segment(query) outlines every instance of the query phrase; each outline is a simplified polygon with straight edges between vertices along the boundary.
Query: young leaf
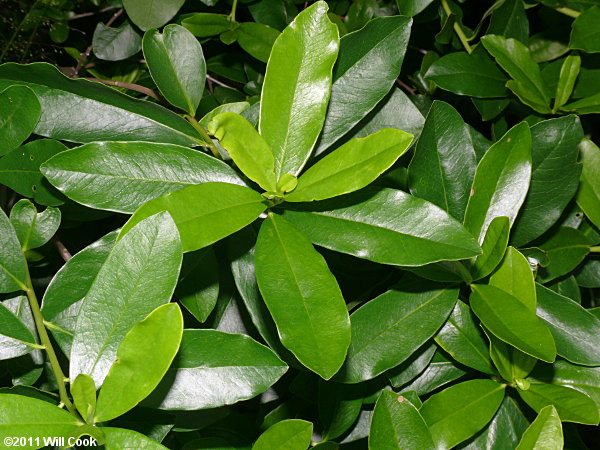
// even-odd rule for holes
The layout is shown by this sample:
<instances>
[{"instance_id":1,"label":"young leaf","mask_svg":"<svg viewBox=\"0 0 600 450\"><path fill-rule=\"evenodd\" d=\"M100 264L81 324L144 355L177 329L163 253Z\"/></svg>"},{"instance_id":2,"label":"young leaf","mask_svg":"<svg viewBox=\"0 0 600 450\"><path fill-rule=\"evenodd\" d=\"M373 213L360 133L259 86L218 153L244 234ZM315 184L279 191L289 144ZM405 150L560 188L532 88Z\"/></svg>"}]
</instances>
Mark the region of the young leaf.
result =
<instances>
[{"instance_id":1,"label":"young leaf","mask_svg":"<svg viewBox=\"0 0 600 450\"><path fill-rule=\"evenodd\" d=\"M19 356L25 353L19 352L19 355L15 355L8 351L8 346L14 347L10 341L15 344L24 344L29 347L28 351L32 351L35 344L36 346L36 340L31 331L16 314L6 307L4 303L0 303L0 334L2 337L2 351L0 357L0 359L8 359L15 356Z\"/></svg>"},{"instance_id":2,"label":"young leaf","mask_svg":"<svg viewBox=\"0 0 600 450\"><path fill-rule=\"evenodd\" d=\"M170 301L177 281L182 259L181 242L174 222L167 213L161 213L142 221L115 245L99 272L85 298L80 310L71 350L70 378L75 379L81 372L92 376L97 387L101 385L116 357L119 344L132 327L157 307Z\"/></svg>"},{"instance_id":3,"label":"young leaf","mask_svg":"<svg viewBox=\"0 0 600 450\"><path fill-rule=\"evenodd\" d=\"M475 256L481 252L480 248L469 233L443 210L432 204L398 190L369 187L343 197L327 200L311 205L286 206L285 217L290 221L315 244L337 251L380 263L405 266L419 266L438 261L463 259Z\"/></svg>"},{"instance_id":4,"label":"young leaf","mask_svg":"<svg viewBox=\"0 0 600 450\"><path fill-rule=\"evenodd\" d=\"M275 158L275 174L279 177L287 172L297 176L308 159L323 125L331 88L332 70L338 51L339 40L337 27L329 21L326 14L328 7L324 1L319 1L302 11L275 41L267 67L261 98L259 131L271 148Z\"/></svg>"},{"instance_id":5,"label":"young leaf","mask_svg":"<svg viewBox=\"0 0 600 450\"><path fill-rule=\"evenodd\" d=\"M241 115L230 112L226 112L213 117L208 126L209 132L214 135L228 152L232 159L242 172L266 191L276 191L277 178L274 172L274 158L270 147L249 122Z\"/></svg>"},{"instance_id":6,"label":"young leaf","mask_svg":"<svg viewBox=\"0 0 600 450\"><path fill-rule=\"evenodd\" d=\"M566 103L573 92L573 88L580 71L581 59L579 55L569 55L564 61L560 71L560 75L556 90L555 100L552 112L555 113Z\"/></svg>"},{"instance_id":7,"label":"young leaf","mask_svg":"<svg viewBox=\"0 0 600 450\"><path fill-rule=\"evenodd\" d=\"M26 286L27 271L26 264L17 235L9 219L0 207L0 247L3 251L0 251L0 293L7 293L19 290L25 290Z\"/></svg>"},{"instance_id":8,"label":"young leaf","mask_svg":"<svg viewBox=\"0 0 600 450\"><path fill-rule=\"evenodd\" d=\"M304 202L325 199L349 193L367 186L392 165L410 146L413 136L400 130L386 128L364 138L354 138L342 145L319 161L299 177L297 186L293 192L285 197L285 201L298 202Z\"/></svg>"},{"instance_id":9,"label":"young leaf","mask_svg":"<svg viewBox=\"0 0 600 450\"><path fill-rule=\"evenodd\" d=\"M382 449L391 449L434 448L433 440L427 425L417 409L410 401L392 391L384 389L376 403L369 433L369 449L375 450Z\"/></svg>"},{"instance_id":10,"label":"young leaf","mask_svg":"<svg viewBox=\"0 0 600 450\"><path fill-rule=\"evenodd\" d=\"M101 430L103 431L105 439L104 446L106 450L134 449L153 450L167 450L167 448L154 440L147 437L145 435L132 430L119 428L107 427L102 427Z\"/></svg>"},{"instance_id":11,"label":"young leaf","mask_svg":"<svg viewBox=\"0 0 600 450\"><path fill-rule=\"evenodd\" d=\"M596 227L600 227L600 149L590 140L586 139L580 144L581 156L581 160L583 164L579 189L576 198L577 203L582 209L588 218Z\"/></svg>"},{"instance_id":12,"label":"young leaf","mask_svg":"<svg viewBox=\"0 0 600 450\"><path fill-rule=\"evenodd\" d=\"M412 276L408 276L393 289L364 304L351 315L352 337L347 359L335 381L350 383L357 383L373 378L387 370L397 366L411 356L424 342L435 334L445 321L453 308L458 296L458 290L442 284L437 284ZM377 323L377 327L372 326Z\"/></svg>"},{"instance_id":13,"label":"young leaf","mask_svg":"<svg viewBox=\"0 0 600 450\"><path fill-rule=\"evenodd\" d=\"M597 25L600 18L600 8L597 6L592 6L581 13L572 24L572 30L570 38L569 47L573 49L581 49L588 53L595 53L600 52L600 37L598 33Z\"/></svg>"},{"instance_id":14,"label":"young leaf","mask_svg":"<svg viewBox=\"0 0 600 450\"><path fill-rule=\"evenodd\" d=\"M239 230L255 220L266 208L263 197L256 192L246 187L216 182L211 182L198 185L194 185L165 195L149 201L141 206L124 226L118 239L127 234L131 228L144 219L161 211L168 211L175 222L180 234L184 252L194 251L207 246Z\"/></svg>"},{"instance_id":15,"label":"young leaf","mask_svg":"<svg viewBox=\"0 0 600 450\"><path fill-rule=\"evenodd\" d=\"M390 16L371 19L362 29L346 35L340 41L339 56L333 71L333 83L331 89L331 96L322 134L317 145L316 154L323 152L333 144L369 113L390 90L399 75L410 34L412 19L400 16ZM370 79L368 83L364 83L366 78Z\"/></svg>"},{"instance_id":16,"label":"young leaf","mask_svg":"<svg viewBox=\"0 0 600 450\"><path fill-rule=\"evenodd\" d=\"M281 421L272 426L264 432L252 446L252 450L305 450L310 446L313 427L312 423L303 420L295 419L290 419Z\"/></svg>"},{"instance_id":17,"label":"young leaf","mask_svg":"<svg viewBox=\"0 0 600 450\"><path fill-rule=\"evenodd\" d=\"M190 116L194 116L203 94L206 75L206 64L201 45L189 30L177 24L170 24L164 28L162 34L157 29L151 29L145 33L142 43L143 52L152 78L165 98L173 105L187 112Z\"/></svg>"},{"instance_id":18,"label":"young leaf","mask_svg":"<svg viewBox=\"0 0 600 450\"><path fill-rule=\"evenodd\" d=\"M502 262L490 278L489 285L497 287L510 294L517 299L533 313L536 309L536 287L533 275L528 261L519 251L512 247L508 247L505 254Z\"/></svg>"},{"instance_id":19,"label":"young leaf","mask_svg":"<svg viewBox=\"0 0 600 450\"><path fill-rule=\"evenodd\" d=\"M471 267L471 275L473 280L476 281L485 277L491 273L503 259L507 246L510 229L510 222L508 217L504 216L498 216L493 219L486 231L485 236L481 245L482 250L482 254L476 257Z\"/></svg>"},{"instance_id":20,"label":"young leaf","mask_svg":"<svg viewBox=\"0 0 600 450\"><path fill-rule=\"evenodd\" d=\"M169 21L178 11L186 0L162 0L159 2L151 2L149 3L144 0L123 0L123 6L129 17L139 28L145 31L151 28L160 27Z\"/></svg>"},{"instance_id":21,"label":"young leaf","mask_svg":"<svg viewBox=\"0 0 600 450\"><path fill-rule=\"evenodd\" d=\"M244 184L235 171L221 161L198 151L178 146L167 144L139 142L99 142L87 144L65 151L49 159L42 165L41 170L50 182L70 198L89 207L125 213L132 213L142 204L150 200L191 185L201 184L207 182L221 182L242 185Z\"/></svg>"},{"instance_id":22,"label":"young leaf","mask_svg":"<svg viewBox=\"0 0 600 450\"><path fill-rule=\"evenodd\" d=\"M420 412L428 426L434 441L436 448L451 448L472 436L485 426L493 417L503 400L505 386L490 380L471 380L453 386L431 396L423 405Z\"/></svg>"},{"instance_id":23,"label":"young leaf","mask_svg":"<svg viewBox=\"0 0 600 450\"><path fill-rule=\"evenodd\" d=\"M40 247L48 242L55 234L60 224L61 218L61 213L59 209L51 207L47 207L45 211L38 213L35 205L26 199L22 199L13 206L10 215L10 220L19 239L23 251Z\"/></svg>"},{"instance_id":24,"label":"young leaf","mask_svg":"<svg viewBox=\"0 0 600 450\"><path fill-rule=\"evenodd\" d=\"M531 173L531 137L528 125L522 122L511 129L485 153L477 168L464 220L465 227L482 242L488 227L494 218L500 216L507 216L512 225L524 200L528 190Z\"/></svg>"},{"instance_id":25,"label":"young leaf","mask_svg":"<svg viewBox=\"0 0 600 450\"><path fill-rule=\"evenodd\" d=\"M554 341L548 327L531 310L512 295L494 286L482 285L472 285L472 293L470 297L471 310L479 317L485 327L501 340L532 356L547 362L554 362L556 355L556 349Z\"/></svg>"},{"instance_id":26,"label":"young leaf","mask_svg":"<svg viewBox=\"0 0 600 450\"><path fill-rule=\"evenodd\" d=\"M469 197L471 187L477 164L471 137L465 124L460 115L453 107L446 103L435 100L428 114L413 157L409 166L409 184L411 193L416 196L427 200L443 209L456 219L462 222Z\"/></svg>"},{"instance_id":27,"label":"young leaf","mask_svg":"<svg viewBox=\"0 0 600 450\"><path fill-rule=\"evenodd\" d=\"M124 337L117 350L117 360L112 366L105 379L99 394L94 422L105 422L113 419L123 414L132 408L145 398L154 390L169 368L178 350L183 331L183 317L177 304L171 303L157 308L144 319L133 326Z\"/></svg>"},{"instance_id":28,"label":"young leaf","mask_svg":"<svg viewBox=\"0 0 600 450\"><path fill-rule=\"evenodd\" d=\"M0 157L8 153L20 146L31 134L34 130L41 114L41 106L34 92L26 86L18 86L9 86L0 93L0 142L2 142L0 149Z\"/></svg>"},{"instance_id":29,"label":"young leaf","mask_svg":"<svg viewBox=\"0 0 600 450\"><path fill-rule=\"evenodd\" d=\"M255 260L256 275L260 291L275 322L283 345L293 353L301 363L325 379L331 378L340 368L345 358L350 342L350 322L345 302L336 280L330 271L324 259L313 247L309 240L285 219L272 213L261 226L256 247Z\"/></svg>"},{"instance_id":30,"label":"young leaf","mask_svg":"<svg viewBox=\"0 0 600 450\"><path fill-rule=\"evenodd\" d=\"M489 353L494 365L503 379L513 383L520 379L523 380L532 371L538 360L532 357L499 339L495 335L488 331L486 333L490 342L490 348Z\"/></svg>"},{"instance_id":31,"label":"young leaf","mask_svg":"<svg viewBox=\"0 0 600 450\"><path fill-rule=\"evenodd\" d=\"M276 356L269 348L262 345L245 335L227 333L215 330L185 330L179 351L172 366L158 387L143 404L161 409L192 410L218 407L249 399L264 392L280 378L287 370L287 365Z\"/></svg>"},{"instance_id":32,"label":"young leaf","mask_svg":"<svg viewBox=\"0 0 600 450\"><path fill-rule=\"evenodd\" d=\"M82 373L78 375L76 379L70 384L70 391L74 404L82 418L86 421L87 424L94 424L94 416L96 408L96 389L94 381L90 376Z\"/></svg>"},{"instance_id":33,"label":"young leaf","mask_svg":"<svg viewBox=\"0 0 600 450\"><path fill-rule=\"evenodd\" d=\"M550 405L541 409L536 419L527 429L524 433L516 449L517 450L533 450L537 449L558 450L563 450L563 433L561 420L554 406Z\"/></svg>"}]
</instances>

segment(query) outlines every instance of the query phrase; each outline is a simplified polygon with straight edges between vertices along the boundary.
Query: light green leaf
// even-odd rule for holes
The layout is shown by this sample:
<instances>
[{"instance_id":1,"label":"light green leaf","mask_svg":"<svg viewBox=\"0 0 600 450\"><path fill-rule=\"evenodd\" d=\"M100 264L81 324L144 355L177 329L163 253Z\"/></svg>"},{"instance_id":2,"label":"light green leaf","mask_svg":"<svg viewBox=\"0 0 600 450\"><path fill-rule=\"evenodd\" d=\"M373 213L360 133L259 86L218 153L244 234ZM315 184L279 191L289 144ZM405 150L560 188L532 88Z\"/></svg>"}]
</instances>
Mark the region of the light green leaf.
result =
<instances>
[{"instance_id":1,"label":"light green leaf","mask_svg":"<svg viewBox=\"0 0 600 450\"><path fill-rule=\"evenodd\" d=\"M491 222L486 232L481 246L483 253L474 259L471 269L471 274L474 281L484 278L492 272L502 260L506 250L507 246L510 228L510 222L508 217L504 216L497 216Z\"/></svg>"},{"instance_id":2,"label":"light green leaf","mask_svg":"<svg viewBox=\"0 0 600 450\"><path fill-rule=\"evenodd\" d=\"M70 365L70 378L74 379L82 372L92 376L97 387L101 385L116 358L118 346L132 327L157 307L170 301L178 277L182 259L181 242L174 223L169 214L163 213L148 218L135 227L115 245L96 277L80 309L71 350Z\"/></svg>"},{"instance_id":3,"label":"light green leaf","mask_svg":"<svg viewBox=\"0 0 600 450\"><path fill-rule=\"evenodd\" d=\"M600 228L600 149L590 139L585 139L580 143L581 159L583 166L579 188L576 198L577 203L582 209L586 215L595 226Z\"/></svg>"},{"instance_id":4,"label":"light green leaf","mask_svg":"<svg viewBox=\"0 0 600 450\"><path fill-rule=\"evenodd\" d=\"M34 92L25 86L9 86L0 93L0 156L7 154L21 145L30 135L34 130L41 114L41 105Z\"/></svg>"},{"instance_id":5,"label":"light green leaf","mask_svg":"<svg viewBox=\"0 0 600 450\"><path fill-rule=\"evenodd\" d=\"M173 105L185 111L190 115L194 116L203 94L206 75L206 64L201 45L189 30L177 24L170 24L164 28L162 34L157 29L152 29L146 32L142 42L143 52L152 78L165 98Z\"/></svg>"},{"instance_id":6,"label":"light green leaf","mask_svg":"<svg viewBox=\"0 0 600 450\"><path fill-rule=\"evenodd\" d=\"M293 192L285 197L285 201L298 202L303 202L326 199L355 191L368 185L392 165L410 146L413 136L402 131L388 128L384 129L364 138L354 138L342 145L319 161L299 177L297 186Z\"/></svg>"},{"instance_id":7,"label":"light green leaf","mask_svg":"<svg viewBox=\"0 0 600 450\"><path fill-rule=\"evenodd\" d=\"M277 178L274 172L274 158L270 147L251 124L241 115L231 112L226 112L213 117L208 126L209 132L217 138L222 146L226 149L233 160L242 172L266 191L276 191Z\"/></svg>"},{"instance_id":8,"label":"light green leaf","mask_svg":"<svg viewBox=\"0 0 600 450\"><path fill-rule=\"evenodd\" d=\"M148 2L144 0L123 0L123 6L127 14L134 24L144 31L148 30L155 27L160 27L172 19L186 0L163 0L156 2Z\"/></svg>"},{"instance_id":9,"label":"light green leaf","mask_svg":"<svg viewBox=\"0 0 600 450\"><path fill-rule=\"evenodd\" d=\"M266 208L263 197L256 192L246 187L225 183L212 182L199 185L190 186L181 190L173 192L149 201L140 207L124 226L120 234L119 239L127 233L131 228L144 219L161 211L168 211L175 222L180 234L184 252L196 250L207 246L241 229L256 219Z\"/></svg>"},{"instance_id":10,"label":"light green leaf","mask_svg":"<svg viewBox=\"0 0 600 450\"><path fill-rule=\"evenodd\" d=\"M572 30L570 38L569 47L573 49L581 49L588 53L596 53L600 52L600 33L598 30L598 23L600 20L600 7L592 5L592 8L587 9L580 14L572 24Z\"/></svg>"},{"instance_id":11,"label":"light green leaf","mask_svg":"<svg viewBox=\"0 0 600 450\"><path fill-rule=\"evenodd\" d=\"M177 304L171 303L158 307L144 319L133 326L124 337L117 350L117 359L108 373L99 394L94 422L105 422L113 419L127 412L145 398L154 390L169 368L178 350L183 331L183 317Z\"/></svg>"},{"instance_id":12,"label":"light green leaf","mask_svg":"<svg viewBox=\"0 0 600 450\"><path fill-rule=\"evenodd\" d=\"M311 442L313 426L312 423L303 420L295 419L291 419L281 421L272 426L263 433L253 445L251 450L306 450L309 446Z\"/></svg>"},{"instance_id":13,"label":"light green leaf","mask_svg":"<svg viewBox=\"0 0 600 450\"><path fill-rule=\"evenodd\" d=\"M528 261L520 252L513 247L508 247L506 251L502 262L490 278L489 285L497 287L510 294L517 299L533 313L536 309L536 287L533 275Z\"/></svg>"},{"instance_id":14,"label":"light green leaf","mask_svg":"<svg viewBox=\"0 0 600 450\"><path fill-rule=\"evenodd\" d=\"M166 450L168 448L142 434L132 430L109 427L101 427L105 437L104 448L107 450L121 450L125 449L148 450Z\"/></svg>"},{"instance_id":15,"label":"light green leaf","mask_svg":"<svg viewBox=\"0 0 600 450\"><path fill-rule=\"evenodd\" d=\"M94 381L89 375L83 373L78 375L76 379L70 384L70 391L74 404L82 418L86 421L87 424L93 424L96 407L96 389Z\"/></svg>"},{"instance_id":16,"label":"light green leaf","mask_svg":"<svg viewBox=\"0 0 600 450\"><path fill-rule=\"evenodd\" d=\"M32 351L36 344L37 346L36 339L30 330L20 318L3 303L0 303L0 334L4 338L0 338L2 341L2 349L0 355L1 360L7 359L24 354L23 352L19 352L19 355L14 355L8 349L9 345L13 350L15 346L20 346L24 345L30 348L25 353Z\"/></svg>"},{"instance_id":17,"label":"light green leaf","mask_svg":"<svg viewBox=\"0 0 600 450\"><path fill-rule=\"evenodd\" d=\"M512 346L497 338L495 335L488 331L487 335L490 342L490 356L495 366L502 378L509 382L514 383L519 379L523 380L531 372L538 360L524 353Z\"/></svg>"},{"instance_id":18,"label":"light green leaf","mask_svg":"<svg viewBox=\"0 0 600 450\"><path fill-rule=\"evenodd\" d=\"M0 251L0 293L7 293L19 290L25 290L25 286L27 277L27 271L26 264L17 235L9 219L0 207L0 247L3 251Z\"/></svg>"},{"instance_id":19,"label":"light green leaf","mask_svg":"<svg viewBox=\"0 0 600 450\"><path fill-rule=\"evenodd\" d=\"M524 433L516 449L517 450L562 450L564 444L561 420L554 406L550 405L541 409L537 417Z\"/></svg>"},{"instance_id":20,"label":"light green leaf","mask_svg":"<svg viewBox=\"0 0 600 450\"><path fill-rule=\"evenodd\" d=\"M59 209L51 207L46 208L43 212L38 213L35 205L26 199L21 199L12 208L10 214L10 220L15 230L23 251L40 247L48 242L55 234L60 224L61 218L61 213Z\"/></svg>"},{"instance_id":21,"label":"light green leaf","mask_svg":"<svg viewBox=\"0 0 600 450\"><path fill-rule=\"evenodd\" d=\"M319 1L302 11L275 41L267 67L261 98L259 131L271 148L275 158L275 173L279 177L287 172L297 176L308 159L323 125L330 95L333 65L337 56L339 41L337 27L329 21L326 14L328 7L324 1Z\"/></svg>"},{"instance_id":22,"label":"light green leaf","mask_svg":"<svg viewBox=\"0 0 600 450\"><path fill-rule=\"evenodd\" d=\"M579 55L569 55L564 61L561 69L556 91L555 100L552 112L555 113L567 102L572 93L575 82L579 74L581 59Z\"/></svg>"}]
</instances>

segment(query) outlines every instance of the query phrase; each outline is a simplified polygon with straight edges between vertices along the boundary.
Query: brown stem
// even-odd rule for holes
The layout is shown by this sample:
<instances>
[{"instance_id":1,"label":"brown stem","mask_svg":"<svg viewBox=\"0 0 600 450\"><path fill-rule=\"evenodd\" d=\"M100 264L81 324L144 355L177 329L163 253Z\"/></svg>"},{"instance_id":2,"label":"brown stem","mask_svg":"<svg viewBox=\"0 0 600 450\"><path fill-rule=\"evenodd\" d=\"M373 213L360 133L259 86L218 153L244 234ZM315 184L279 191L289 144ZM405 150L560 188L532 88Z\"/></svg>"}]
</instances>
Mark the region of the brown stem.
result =
<instances>
[{"instance_id":1,"label":"brown stem","mask_svg":"<svg viewBox=\"0 0 600 450\"><path fill-rule=\"evenodd\" d=\"M107 85L124 88L142 93L160 101L160 98L157 93L153 90L149 88L135 84L117 81L100 79L92 77L85 77L86 80L92 81L99 82Z\"/></svg>"},{"instance_id":2,"label":"brown stem","mask_svg":"<svg viewBox=\"0 0 600 450\"><path fill-rule=\"evenodd\" d=\"M56 237L55 238L54 236L53 241L59 253L64 261L67 262L72 258L71 254L64 244Z\"/></svg>"},{"instance_id":3,"label":"brown stem","mask_svg":"<svg viewBox=\"0 0 600 450\"><path fill-rule=\"evenodd\" d=\"M70 21L93 16L99 14L115 9L115 7L113 6L109 6L94 12L89 12L78 14L71 16L68 20Z\"/></svg>"},{"instance_id":4,"label":"brown stem","mask_svg":"<svg viewBox=\"0 0 600 450\"><path fill-rule=\"evenodd\" d=\"M401 80L400 79L396 79L396 84L400 87L407 91L410 95L414 95L416 94L416 90L405 83Z\"/></svg>"}]
</instances>

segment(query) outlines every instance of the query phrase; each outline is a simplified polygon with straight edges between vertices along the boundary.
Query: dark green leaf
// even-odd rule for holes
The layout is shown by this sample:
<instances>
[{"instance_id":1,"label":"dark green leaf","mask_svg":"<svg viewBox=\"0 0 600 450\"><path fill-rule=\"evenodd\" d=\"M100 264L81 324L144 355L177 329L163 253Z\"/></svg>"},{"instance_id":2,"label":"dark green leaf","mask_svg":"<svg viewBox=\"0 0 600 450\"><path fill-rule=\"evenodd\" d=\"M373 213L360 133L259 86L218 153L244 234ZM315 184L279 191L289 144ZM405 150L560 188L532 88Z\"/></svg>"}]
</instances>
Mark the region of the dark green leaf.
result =
<instances>
[{"instance_id":1,"label":"dark green leaf","mask_svg":"<svg viewBox=\"0 0 600 450\"><path fill-rule=\"evenodd\" d=\"M217 35L229 30L232 26L232 23L225 14L203 13L196 13L188 15L184 15L180 25L182 25L196 36L202 38Z\"/></svg>"},{"instance_id":2,"label":"dark green leaf","mask_svg":"<svg viewBox=\"0 0 600 450\"><path fill-rule=\"evenodd\" d=\"M407 385L402 388L405 390L412 390L416 391L418 395L425 395L447 384L464 376L467 372L451 361L438 351L434 356L427 368L415 379Z\"/></svg>"},{"instance_id":3,"label":"dark green leaf","mask_svg":"<svg viewBox=\"0 0 600 450\"><path fill-rule=\"evenodd\" d=\"M0 334L1 336L20 342L15 342L15 344L23 344L30 346L29 352L34 349L31 345L36 345L36 340L29 328L22 322L20 318L9 309L2 303L0 303ZM9 344L3 337L2 348L2 356L0 359L9 359L4 356L13 357L8 355L7 354L7 347Z\"/></svg>"},{"instance_id":4,"label":"dark green leaf","mask_svg":"<svg viewBox=\"0 0 600 450\"><path fill-rule=\"evenodd\" d=\"M123 6L129 17L139 28L145 31L151 28L160 27L169 21L178 11L186 0L163 0L156 2L148 2L144 0L123 0Z\"/></svg>"},{"instance_id":5,"label":"dark green leaf","mask_svg":"<svg viewBox=\"0 0 600 450\"><path fill-rule=\"evenodd\" d=\"M506 250L510 228L510 222L508 217L502 216L498 216L492 220L487 230L481 246L483 253L476 258L473 263L471 269L471 274L474 281L484 278L492 272L502 260Z\"/></svg>"},{"instance_id":6,"label":"dark green leaf","mask_svg":"<svg viewBox=\"0 0 600 450\"><path fill-rule=\"evenodd\" d=\"M489 27L486 34L500 35L506 38L513 38L526 44L529 36L529 24L525 10L523 0L506 0L497 8L492 13Z\"/></svg>"},{"instance_id":7,"label":"dark green leaf","mask_svg":"<svg viewBox=\"0 0 600 450\"><path fill-rule=\"evenodd\" d=\"M546 254L549 260L548 264L540 269L538 275L538 281L547 282L568 273L581 263L590 250L589 242L586 236L575 228L565 227L561 227L554 233L538 245Z\"/></svg>"},{"instance_id":8,"label":"dark green leaf","mask_svg":"<svg viewBox=\"0 0 600 450\"><path fill-rule=\"evenodd\" d=\"M588 53L595 53L600 52L600 32L598 28L598 24L600 20L600 7L594 6L585 11L575 19L572 25L572 30L569 45L570 48L583 50Z\"/></svg>"},{"instance_id":9,"label":"dark green leaf","mask_svg":"<svg viewBox=\"0 0 600 450\"><path fill-rule=\"evenodd\" d=\"M141 37L130 24L127 20L118 27L114 28L108 27L101 22L97 24L93 35L92 46L95 56L102 60L115 61L120 61L129 58L141 50L142 46L142 41Z\"/></svg>"},{"instance_id":10,"label":"dark green leaf","mask_svg":"<svg viewBox=\"0 0 600 450\"><path fill-rule=\"evenodd\" d=\"M24 86L9 86L0 93L0 156L8 153L21 145L30 135L34 130L41 114L41 106L34 92L30 89Z\"/></svg>"},{"instance_id":11,"label":"dark green leaf","mask_svg":"<svg viewBox=\"0 0 600 450\"><path fill-rule=\"evenodd\" d=\"M334 439L345 433L356 421L360 413L363 402L362 394L363 396L363 389L354 389L354 386L350 386L338 383L321 381L319 383L318 402L319 418L322 423L324 428L323 439Z\"/></svg>"},{"instance_id":12,"label":"dark green leaf","mask_svg":"<svg viewBox=\"0 0 600 450\"><path fill-rule=\"evenodd\" d=\"M412 354L410 358L400 365L390 371L388 375L391 384L395 387L401 387L414 379L419 375L427 368L437 349L436 343L426 343L419 349Z\"/></svg>"},{"instance_id":13,"label":"dark green leaf","mask_svg":"<svg viewBox=\"0 0 600 450\"><path fill-rule=\"evenodd\" d=\"M39 213L33 203L26 199L22 199L15 204L11 210L10 219L21 245L23 251L40 247L48 242L55 234L60 224L61 218L61 213L59 209L50 207Z\"/></svg>"},{"instance_id":14,"label":"dark green leaf","mask_svg":"<svg viewBox=\"0 0 600 450\"><path fill-rule=\"evenodd\" d=\"M581 157L583 165L583 169L581 173L581 182L576 197L577 203L582 209L588 218L596 227L600 227L600 149L591 140L585 139L580 143Z\"/></svg>"},{"instance_id":15,"label":"dark green leaf","mask_svg":"<svg viewBox=\"0 0 600 450\"><path fill-rule=\"evenodd\" d=\"M562 450L564 444L561 420L554 406L550 405L541 409L536 419L525 431L516 449L517 450L533 450L537 449L558 450Z\"/></svg>"},{"instance_id":16,"label":"dark green leaf","mask_svg":"<svg viewBox=\"0 0 600 450\"><path fill-rule=\"evenodd\" d=\"M418 14L424 10L428 5L432 3L433 0L397 0L398 7L400 14L408 16L413 16Z\"/></svg>"},{"instance_id":17,"label":"dark green leaf","mask_svg":"<svg viewBox=\"0 0 600 450\"><path fill-rule=\"evenodd\" d=\"M9 219L0 207L0 247L2 250L0 253L0 293L6 293L26 289L27 269L26 264L17 235Z\"/></svg>"},{"instance_id":18,"label":"dark green leaf","mask_svg":"<svg viewBox=\"0 0 600 450\"><path fill-rule=\"evenodd\" d=\"M253 22L240 23L240 27L235 30L237 35L237 41L242 48L249 54L258 60L267 63L274 43L280 34L277 30L267 25Z\"/></svg>"},{"instance_id":19,"label":"dark green leaf","mask_svg":"<svg viewBox=\"0 0 600 450\"><path fill-rule=\"evenodd\" d=\"M219 277L218 264L212 247L207 247L200 250L188 253L184 255L179 282L175 290L175 296L184 307L200 322L205 322L216 305L219 293Z\"/></svg>"}]
</instances>

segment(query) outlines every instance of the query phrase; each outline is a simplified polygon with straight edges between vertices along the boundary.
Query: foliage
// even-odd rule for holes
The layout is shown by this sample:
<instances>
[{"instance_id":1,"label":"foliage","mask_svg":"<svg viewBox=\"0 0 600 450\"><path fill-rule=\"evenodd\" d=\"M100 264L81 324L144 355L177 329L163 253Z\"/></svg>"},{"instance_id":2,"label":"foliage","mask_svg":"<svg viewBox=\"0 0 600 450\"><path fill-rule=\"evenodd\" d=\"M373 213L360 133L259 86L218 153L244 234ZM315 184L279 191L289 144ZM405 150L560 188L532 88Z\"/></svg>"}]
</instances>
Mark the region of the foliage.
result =
<instances>
[{"instance_id":1,"label":"foliage","mask_svg":"<svg viewBox=\"0 0 600 450\"><path fill-rule=\"evenodd\" d=\"M598 147L600 3L595 1L356 0L352 1L232 0L100 1L24 1L4 16L0 76L0 429L4 447L43 448L51 437L90 437L109 448L405 449L552 449L593 447L600 416L600 151Z\"/></svg>"}]
</instances>

